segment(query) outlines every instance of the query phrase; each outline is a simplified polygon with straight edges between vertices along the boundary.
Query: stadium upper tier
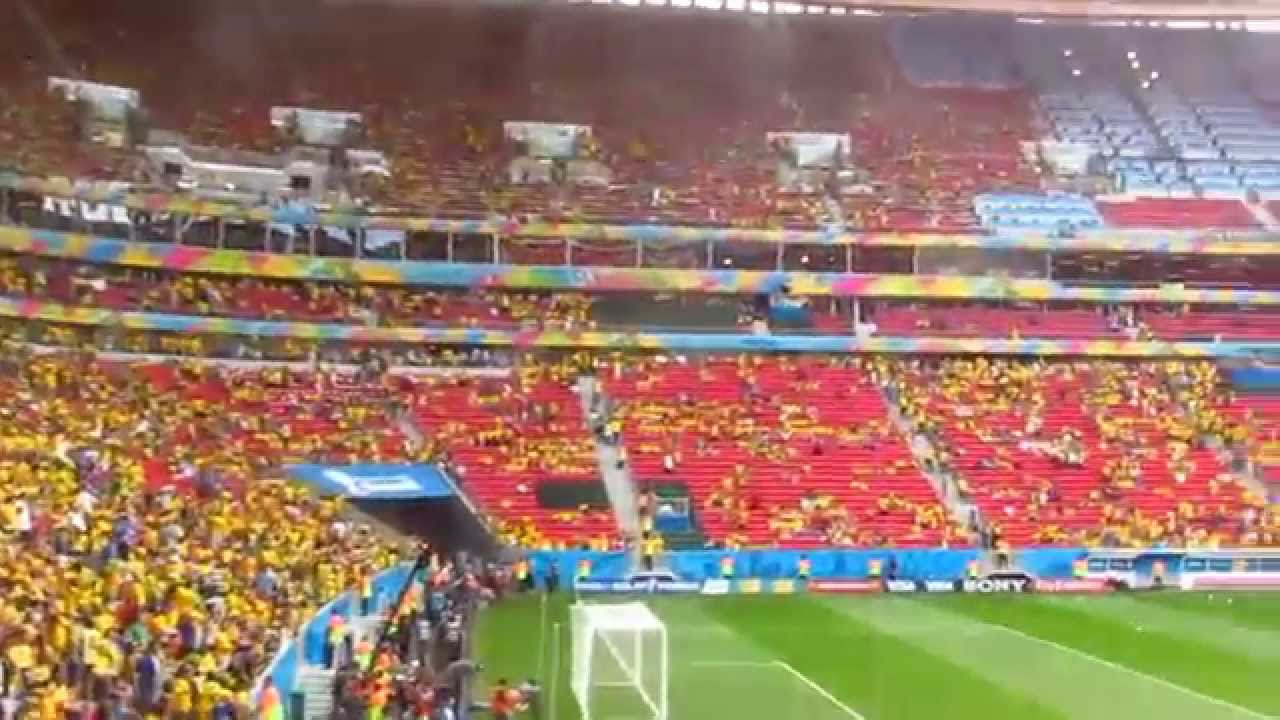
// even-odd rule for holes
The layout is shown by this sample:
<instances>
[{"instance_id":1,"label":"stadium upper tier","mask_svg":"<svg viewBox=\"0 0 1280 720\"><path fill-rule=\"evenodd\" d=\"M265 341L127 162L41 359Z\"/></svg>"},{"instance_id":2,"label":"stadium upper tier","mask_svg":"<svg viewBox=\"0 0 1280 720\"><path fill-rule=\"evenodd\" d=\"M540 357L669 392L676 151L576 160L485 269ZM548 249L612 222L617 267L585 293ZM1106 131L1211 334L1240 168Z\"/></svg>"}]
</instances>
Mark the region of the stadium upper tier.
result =
<instances>
[{"instance_id":1,"label":"stadium upper tier","mask_svg":"<svg viewBox=\"0 0 1280 720\"><path fill-rule=\"evenodd\" d=\"M1280 89L1267 71L1275 52L1251 33L1021 24L1002 17L757 17L568 7L348 6L278 3L251 13L105 2L88 11L65 1L41 4L38 29L16 22L0 32L0 159L28 174L126 180L198 194L361 199L443 218L536 218L618 223L951 231L1023 229L1067 232L1102 226L1255 229L1277 224L1268 201L1280 191L1280 130L1270 108ZM71 105L46 90L50 76L66 76L138 90L141 103L112 129L99 121L97 101ZM360 120L337 129L339 152L301 153L302 129L272 118L273 106L355 112ZM130 153L81 140L122 134L142 148ZM564 123L549 136L511 131L507 122ZM300 181L298 163L325 169ZM358 51L345 52L353 35L366 39ZM775 132L821 133L781 140Z\"/></svg>"}]
</instances>

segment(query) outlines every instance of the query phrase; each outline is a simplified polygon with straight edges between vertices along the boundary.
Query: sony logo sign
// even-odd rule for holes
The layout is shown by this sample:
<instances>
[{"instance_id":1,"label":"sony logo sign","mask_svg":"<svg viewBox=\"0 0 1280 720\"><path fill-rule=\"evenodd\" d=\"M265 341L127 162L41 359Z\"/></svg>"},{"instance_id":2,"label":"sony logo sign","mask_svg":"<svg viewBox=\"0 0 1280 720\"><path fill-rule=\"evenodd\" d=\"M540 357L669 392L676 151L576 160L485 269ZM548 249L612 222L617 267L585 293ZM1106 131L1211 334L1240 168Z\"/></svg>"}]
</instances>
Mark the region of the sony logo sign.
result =
<instances>
[{"instance_id":1,"label":"sony logo sign","mask_svg":"<svg viewBox=\"0 0 1280 720\"><path fill-rule=\"evenodd\" d=\"M992 577L977 579L966 579L963 584L964 591L971 593L1018 593L1027 592L1030 588L1030 579L1026 577Z\"/></svg>"}]
</instances>

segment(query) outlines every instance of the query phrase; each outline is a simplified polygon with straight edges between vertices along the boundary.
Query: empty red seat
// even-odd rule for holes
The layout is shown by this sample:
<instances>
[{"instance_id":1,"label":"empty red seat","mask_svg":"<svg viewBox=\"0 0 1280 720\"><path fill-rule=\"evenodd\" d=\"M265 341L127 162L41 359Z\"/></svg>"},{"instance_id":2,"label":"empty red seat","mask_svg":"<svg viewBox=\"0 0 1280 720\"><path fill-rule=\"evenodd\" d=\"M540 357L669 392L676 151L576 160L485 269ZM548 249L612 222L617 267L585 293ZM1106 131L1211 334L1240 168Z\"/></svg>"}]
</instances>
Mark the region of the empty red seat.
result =
<instances>
[{"instance_id":1,"label":"empty red seat","mask_svg":"<svg viewBox=\"0 0 1280 720\"><path fill-rule=\"evenodd\" d=\"M1241 201L1233 199L1215 198L1140 198L1131 201L1119 202L1099 201L1097 205L1107 223L1119 227L1192 228L1239 228L1260 227L1259 221Z\"/></svg>"}]
</instances>

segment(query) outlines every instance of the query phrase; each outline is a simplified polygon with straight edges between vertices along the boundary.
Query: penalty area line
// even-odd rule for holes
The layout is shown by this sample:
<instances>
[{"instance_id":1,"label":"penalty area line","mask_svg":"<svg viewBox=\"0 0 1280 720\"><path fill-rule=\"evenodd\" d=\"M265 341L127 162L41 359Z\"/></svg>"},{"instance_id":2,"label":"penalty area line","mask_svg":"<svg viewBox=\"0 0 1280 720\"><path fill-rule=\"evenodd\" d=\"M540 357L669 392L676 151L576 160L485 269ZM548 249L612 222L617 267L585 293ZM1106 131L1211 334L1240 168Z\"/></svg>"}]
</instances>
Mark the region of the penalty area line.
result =
<instances>
[{"instance_id":1,"label":"penalty area line","mask_svg":"<svg viewBox=\"0 0 1280 720\"><path fill-rule=\"evenodd\" d=\"M778 660L774 661L774 665L783 669L850 717L856 720L867 720L864 716L841 701L820 685L786 662Z\"/></svg>"},{"instance_id":2,"label":"penalty area line","mask_svg":"<svg viewBox=\"0 0 1280 720\"><path fill-rule=\"evenodd\" d=\"M1260 720L1280 720L1275 717L1195 690L1171 681L1095 655L1079 649L993 622L977 621L990 627L1089 661L1116 671L1155 683L1167 689L1231 711L1236 714L1243 715Z\"/></svg>"}]
</instances>

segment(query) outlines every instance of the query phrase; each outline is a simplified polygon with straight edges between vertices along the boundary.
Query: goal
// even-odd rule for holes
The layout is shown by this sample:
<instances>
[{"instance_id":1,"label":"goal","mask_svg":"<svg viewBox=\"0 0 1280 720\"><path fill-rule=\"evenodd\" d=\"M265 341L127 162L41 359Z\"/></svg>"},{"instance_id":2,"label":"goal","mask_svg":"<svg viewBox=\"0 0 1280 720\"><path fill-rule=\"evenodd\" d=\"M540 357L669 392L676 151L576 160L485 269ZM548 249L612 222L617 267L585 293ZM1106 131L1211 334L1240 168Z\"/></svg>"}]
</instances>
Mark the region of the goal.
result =
<instances>
[{"instance_id":1,"label":"goal","mask_svg":"<svg viewBox=\"0 0 1280 720\"><path fill-rule=\"evenodd\" d=\"M572 690L581 710L582 720L668 720L668 642L665 624L643 603L633 602L620 604L576 604L571 609L572 663Z\"/></svg>"}]
</instances>

